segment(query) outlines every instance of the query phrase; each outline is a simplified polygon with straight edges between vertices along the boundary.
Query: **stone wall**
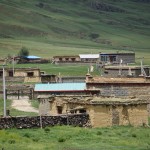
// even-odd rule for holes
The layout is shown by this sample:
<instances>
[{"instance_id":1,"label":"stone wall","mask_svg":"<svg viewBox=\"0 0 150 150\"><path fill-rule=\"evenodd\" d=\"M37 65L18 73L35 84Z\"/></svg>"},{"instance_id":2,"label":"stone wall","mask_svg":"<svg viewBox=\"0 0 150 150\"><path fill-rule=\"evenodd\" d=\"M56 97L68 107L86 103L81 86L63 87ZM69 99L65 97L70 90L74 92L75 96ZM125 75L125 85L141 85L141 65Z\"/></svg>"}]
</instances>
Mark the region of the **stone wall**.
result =
<instances>
[{"instance_id":1,"label":"stone wall","mask_svg":"<svg viewBox=\"0 0 150 150\"><path fill-rule=\"evenodd\" d=\"M35 82L36 83L41 82L41 77L37 76L33 76L35 77L25 77L24 82Z\"/></svg>"},{"instance_id":2,"label":"stone wall","mask_svg":"<svg viewBox=\"0 0 150 150\"><path fill-rule=\"evenodd\" d=\"M16 117L0 118L0 129L13 128L21 128L19 129L26 128L38 128L42 126L43 127L49 126L62 125L70 125L83 127L88 125L89 121L89 117L88 114L76 114L74 115L53 116L42 116L40 121L40 117L39 116L31 117ZM42 121L42 125L41 123Z\"/></svg>"},{"instance_id":3,"label":"stone wall","mask_svg":"<svg viewBox=\"0 0 150 150\"><path fill-rule=\"evenodd\" d=\"M150 85L148 84L125 84L117 83L119 84L112 83L108 84L106 83L104 83L99 84L87 85L87 87L89 90L92 89L96 90L100 90L101 95L103 96L107 96L124 97L128 97L132 96L139 97L142 95L148 96L149 95L150 97Z\"/></svg>"},{"instance_id":4,"label":"stone wall","mask_svg":"<svg viewBox=\"0 0 150 150\"><path fill-rule=\"evenodd\" d=\"M148 125L148 116L147 105L143 104L139 105L133 105L124 106L126 105L114 106L100 106L102 105L92 107L91 110L90 114L89 114L91 122L92 127L103 127L117 125L128 125L139 126Z\"/></svg>"},{"instance_id":5,"label":"stone wall","mask_svg":"<svg viewBox=\"0 0 150 150\"><path fill-rule=\"evenodd\" d=\"M122 69L120 70L121 74L120 76L119 73L119 69L112 69L106 68L104 71L103 76L106 77L111 77L109 78L116 77L121 77L119 76L123 77L127 77L129 74L129 70L127 69ZM133 77L139 77L140 74L141 76L141 69L140 68L138 69L132 69L131 72ZM147 76L149 75L149 68L146 68L144 69Z\"/></svg>"}]
</instances>

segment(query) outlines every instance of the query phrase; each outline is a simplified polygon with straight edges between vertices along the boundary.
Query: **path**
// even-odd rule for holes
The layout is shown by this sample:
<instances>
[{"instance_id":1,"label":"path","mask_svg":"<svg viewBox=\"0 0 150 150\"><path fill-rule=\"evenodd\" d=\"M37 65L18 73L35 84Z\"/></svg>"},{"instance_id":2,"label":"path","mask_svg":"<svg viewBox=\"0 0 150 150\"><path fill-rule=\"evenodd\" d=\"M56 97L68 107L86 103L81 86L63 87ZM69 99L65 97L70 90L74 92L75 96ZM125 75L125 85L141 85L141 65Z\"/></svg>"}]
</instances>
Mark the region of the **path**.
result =
<instances>
[{"instance_id":1,"label":"path","mask_svg":"<svg viewBox=\"0 0 150 150\"><path fill-rule=\"evenodd\" d=\"M38 113L39 111L35 108L31 106L31 104L28 99L22 99L20 100L13 100L12 107L13 108L21 111L28 112L34 112Z\"/></svg>"}]
</instances>

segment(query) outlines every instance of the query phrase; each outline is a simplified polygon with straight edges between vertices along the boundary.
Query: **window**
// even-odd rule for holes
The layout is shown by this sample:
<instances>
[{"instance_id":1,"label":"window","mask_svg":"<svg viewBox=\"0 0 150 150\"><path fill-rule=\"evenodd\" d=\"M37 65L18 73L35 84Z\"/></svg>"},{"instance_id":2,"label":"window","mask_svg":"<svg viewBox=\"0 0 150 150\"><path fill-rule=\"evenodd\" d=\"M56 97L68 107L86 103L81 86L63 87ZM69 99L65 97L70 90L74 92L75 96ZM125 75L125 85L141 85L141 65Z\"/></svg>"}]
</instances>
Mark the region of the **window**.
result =
<instances>
[{"instance_id":1,"label":"window","mask_svg":"<svg viewBox=\"0 0 150 150\"><path fill-rule=\"evenodd\" d=\"M13 71L9 71L9 77L13 77Z\"/></svg>"},{"instance_id":2,"label":"window","mask_svg":"<svg viewBox=\"0 0 150 150\"><path fill-rule=\"evenodd\" d=\"M34 73L35 72L27 72L27 76L29 77L33 77Z\"/></svg>"},{"instance_id":3,"label":"window","mask_svg":"<svg viewBox=\"0 0 150 150\"><path fill-rule=\"evenodd\" d=\"M106 62L107 60L107 56L101 56L101 61L102 61Z\"/></svg>"},{"instance_id":4,"label":"window","mask_svg":"<svg viewBox=\"0 0 150 150\"><path fill-rule=\"evenodd\" d=\"M59 61L62 61L62 58L59 58Z\"/></svg>"},{"instance_id":5,"label":"window","mask_svg":"<svg viewBox=\"0 0 150 150\"><path fill-rule=\"evenodd\" d=\"M57 112L58 114L62 114L62 106L57 106Z\"/></svg>"},{"instance_id":6,"label":"window","mask_svg":"<svg viewBox=\"0 0 150 150\"><path fill-rule=\"evenodd\" d=\"M86 113L86 110L85 109L81 109L80 108L79 113Z\"/></svg>"},{"instance_id":7,"label":"window","mask_svg":"<svg viewBox=\"0 0 150 150\"><path fill-rule=\"evenodd\" d=\"M65 58L66 61L70 60L68 59L70 58Z\"/></svg>"},{"instance_id":8,"label":"window","mask_svg":"<svg viewBox=\"0 0 150 150\"><path fill-rule=\"evenodd\" d=\"M75 61L75 58L71 58L72 61Z\"/></svg>"},{"instance_id":9,"label":"window","mask_svg":"<svg viewBox=\"0 0 150 150\"><path fill-rule=\"evenodd\" d=\"M3 71L0 71L0 77L4 76L3 75Z\"/></svg>"}]
</instances>

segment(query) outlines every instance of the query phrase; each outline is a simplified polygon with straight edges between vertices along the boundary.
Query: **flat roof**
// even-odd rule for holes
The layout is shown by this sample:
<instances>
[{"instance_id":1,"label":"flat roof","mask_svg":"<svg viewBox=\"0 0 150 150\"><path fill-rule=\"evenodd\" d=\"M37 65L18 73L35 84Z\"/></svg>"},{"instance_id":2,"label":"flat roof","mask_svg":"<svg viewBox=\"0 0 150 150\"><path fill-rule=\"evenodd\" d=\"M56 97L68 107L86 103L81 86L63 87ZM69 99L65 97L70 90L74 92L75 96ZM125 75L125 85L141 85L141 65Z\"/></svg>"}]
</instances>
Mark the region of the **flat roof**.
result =
<instances>
[{"instance_id":1,"label":"flat roof","mask_svg":"<svg viewBox=\"0 0 150 150\"><path fill-rule=\"evenodd\" d=\"M95 59L93 58L99 58L99 54L79 54L80 58L88 58L93 59L91 58Z\"/></svg>"},{"instance_id":2,"label":"flat roof","mask_svg":"<svg viewBox=\"0 0 150 150\"><path fill-rule=\"evenodd\" d=\"M41 57L31 55L29 56L24 56L24 58L31 59L40 59Z\"/></svg>"},{"instance_id":3,"label":"flat roof","mask_svg":"<svg viewBox=\"0 0 150 150\"><path fill-rule=\"evenodd\" d=\"M86 80L86 83L150 83L150 80L146 80L145 78L125 78L127 77L123 78L121 78L117 77L119 78L115 78L101 77L94 77L90 80Z\"/></svg>"},{"instance_id":4,"label":"flat roof","mask_svg":"<svg viewBox=\"0 0 150 150\"><path fill-rule=\"evenodd\" d=\"M124 52L119 53L115 52L117 53L100 53L100 55L136 55L134 54L136 53L132 52L124 53L126 52L122 53Z\"/></svg>"},{"instance_id":5,"label":"flat roof","mask_svg":"<svg viewBox=\"0 0 150 150\"><path fill-rule=\"evenodd\" d=\"M122 105L126 104L124 105L133 104L148 104L150 103L149 99L150 101L150 98L148 97L142 96L139 98L133 97L135 98L131 97L125 98L107 97L102 97L98 96L100 97L94 96L96 97L92 96L94 97L90 96L92 97L84 97L72 98L71 100L70 96L67 101L70 103L88 104L93 105Z\"/></svg>"},{"instance_id":6,"label":"flat roof","mask_svg":"<svg viewBox=\"0 0 150 150\"><path fill-rule=\"evenodd\" d=\"M40 92L45 91L50 91L48 92L53 91L60 91L58 92L65 91L82 91L86 90L86 83L51 83L47 84L35 84L34 92L35 91L40 91L38 92L42 91Z\"/></svg>"},{"instance_id":7,"label":"flat roof","mask_svg":"<svg viewBox=\"0 0 150 150\"><path fill-rule=\"evenodd\" d=\"M55 97L55 100L60 99L69 103L80 104L87 105L85 104L94 105L120 105L137 104L148 104L150 103L150 99L149 96L140 96L139 98L133 97L122 98L110 97L95 96L81 95L63 95L59 96L61 95L52 96L44 95L46 96L40 95L38 97L39 99L48 98L49 98L50 102L51 101L50 99L51 97Z\"/></svg>"}]
</instances>

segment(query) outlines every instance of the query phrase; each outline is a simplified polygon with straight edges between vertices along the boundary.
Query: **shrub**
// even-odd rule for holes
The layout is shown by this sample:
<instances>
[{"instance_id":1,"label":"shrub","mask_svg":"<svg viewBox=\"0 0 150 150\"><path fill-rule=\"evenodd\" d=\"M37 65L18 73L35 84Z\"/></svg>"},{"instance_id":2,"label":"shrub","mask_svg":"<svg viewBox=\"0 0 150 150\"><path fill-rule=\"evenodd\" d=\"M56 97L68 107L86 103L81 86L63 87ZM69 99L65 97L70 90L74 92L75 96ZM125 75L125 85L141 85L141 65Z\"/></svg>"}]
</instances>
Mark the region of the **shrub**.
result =
<instances>
[{"instance_id":1,"label":"shrub","mask_svg":"<svg viewBox=\"0 0 150 150\"><path fill-rule=\"evenodd\" d=\"M44 127L44 131L47 133L51 131L50 130L47 126L45 129Z\"/></svg>"},{"instance_id":2,"label":"shrub","mask_svg":"<svg viewBox=\"0 0 150 150\"><path fill-rule=\"evenodd\" d=\"M10 144L13 144L17 141L13 140L8 140L9 145Z\"/></svg>"},{"instance_id":3,"label":"shrub","mask_svg":"<svg viewBox=\"0 0 150 150\"><path fill-rule=\"evenodd\" d=\"M24 47L22 47L19 52L18 55L19 56L23 57L24 56L28 56L29 55L29 51L28 48Z\"/></svg>"},{"instance_id":4,"label":"shrub","mask_svg":"<svg viewBox=\"0 0 150 150\"><path fill-rule=\"evenodd\" d=\"M34 138L32 139L34 142L38 142L39 140L39 138Z\"/></svg>"},{"instance_id":5,"label":"shrub","mask_svg":"<svg viewBox=\"0 0 150 150\"><path fill-rule=\"evenodd\" d=\"M28 133L26 133L22 136L29 138L30 138L30 134Z\"/></svg>"},{"instance_id":6,"label":"shrub","mask_svg":"<svg viewBox=\"0 0 150 150\"><path fill-rule=\"evenodd\" d=\"M92 39L95 39L99 37L99 34L95 33L92 33L88 36Z\"/></svg>"},{"instance_id":7,"label":"shrub","mask_svg":"<svg viewBox=\"0 0 150 150\"><path fill-rule=\"evenodd\" d=\"M133 132L132 137L136 138L138 136L134 133Z\"/></svg>"},{"instance_id":8,"label":"shrub","mask_svg":"<svg viewBox=\"0 0 150 150\"><path fill-rule=\"evenodd\" d=\"M58 137L58 142L65 142L67 140L65 138L61 137L59 139Z\"/></svg>"},{"instance_id":9,"label":"shrub","mask_svg":"<svg viewBox=\"0 0 150 150\"><path fill-rule=\"evenodd\" d=\"M99 131L98 130L97 135L102 135L102 133L103 132Z\"/></svg>"}]
</instances>

